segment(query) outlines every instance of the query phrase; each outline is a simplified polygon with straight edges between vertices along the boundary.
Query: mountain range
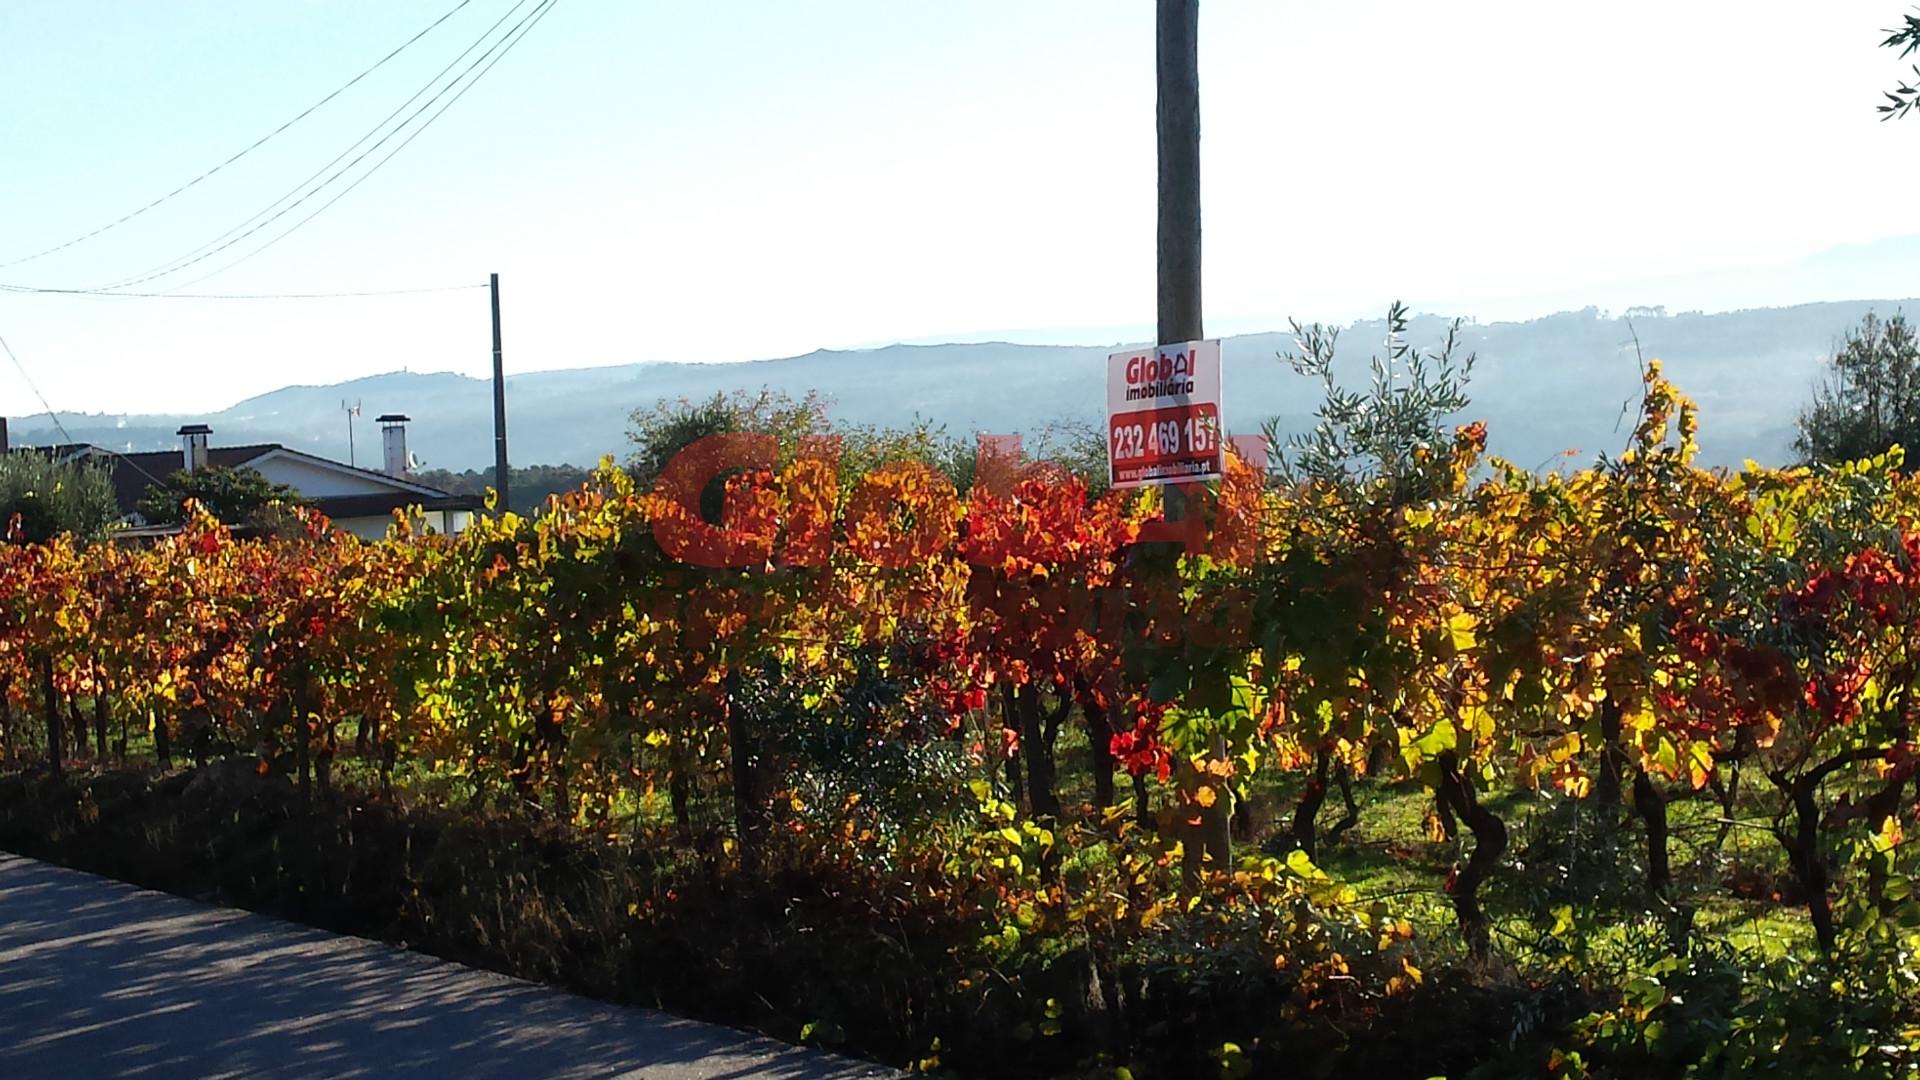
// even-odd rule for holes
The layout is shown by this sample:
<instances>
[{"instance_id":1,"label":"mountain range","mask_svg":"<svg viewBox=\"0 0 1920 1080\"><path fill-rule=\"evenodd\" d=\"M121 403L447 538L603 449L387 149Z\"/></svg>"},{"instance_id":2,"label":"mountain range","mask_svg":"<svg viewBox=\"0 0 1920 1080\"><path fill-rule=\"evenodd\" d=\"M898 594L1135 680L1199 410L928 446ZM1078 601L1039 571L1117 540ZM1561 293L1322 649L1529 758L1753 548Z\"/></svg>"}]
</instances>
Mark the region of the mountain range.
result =
<instances>
[{"instance_id":1,"label":"mountain range","mask_svg":"<svg viewBox=\"0 0 1920 1080\"><path fill-rule=\"evenodd\" d=\"M1630 428L1642 358L1662 357L1669 375L1701 404L1701 455L1707 464L1788 461L1796 415L1845 332L1871 309L1888 315L1910 302L1883 298L1713 313L1640 308L1619 315L1590 308L1521 321L1462 324L1459 349L1477 354L1465 416L1489 423L1491 451L1528 467L1619 451ZM1074 346L985 343L901 345L727 364L648 363L523 373L507 378L510 453L515 464L591 464L605 454L624 455L628 415L663 399L700 398L738 389L821 393L836 421L896 427L922 418L945 426L950 434L1034 432L1055 420L1098 421L1104 406L1105 358L1128 344ZM169 448L183 423L208 423L216 445L273 441L342 460L350 456L343 398L363 402L355 458L379 466L379 436L369 418L389 411L410 414L409 445L423 466L458 470L492 464L492 407L489 381L460 375L401 372L318 386L290 386L199 415L59 414L64 436L44 413L9 420L14 444L80 440L124 451ZM1320 397L1318 381L1297 375L1278 355L1293 345L1290 332L1236 334L1223 340L1225 419L1233 431L1257 431L1266 418L1280 416L1282 431L1304 430ZM1356 322L1341 331L1338 366L1355 380L1365 379L1368 357L1381 351L1385 323ZM1424 348L1440 340L1450 319L1422 314L1412 321L1408 340Z\"/></svg>"}]
</instances>

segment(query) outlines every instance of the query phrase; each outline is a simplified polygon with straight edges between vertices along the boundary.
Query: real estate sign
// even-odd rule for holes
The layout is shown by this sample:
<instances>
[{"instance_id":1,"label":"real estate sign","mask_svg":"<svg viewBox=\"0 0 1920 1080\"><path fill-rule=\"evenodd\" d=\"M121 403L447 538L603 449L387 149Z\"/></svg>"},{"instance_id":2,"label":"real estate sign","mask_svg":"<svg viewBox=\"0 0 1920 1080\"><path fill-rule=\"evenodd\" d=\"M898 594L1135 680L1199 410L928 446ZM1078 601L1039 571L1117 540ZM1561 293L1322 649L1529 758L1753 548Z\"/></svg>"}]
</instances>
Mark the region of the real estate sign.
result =
<instances>
[{"instance_id":1,"label":"real estate sign","mask_svg":"<svg viewBox=\"0 0 1920 1080\"><path fill-rule=\"evenodd\" d=\"M1207 481L1220 478L1224 468L1220 415L1221 395L1221 348L1218 339L1174 344L1110 354L1108 388L1109 407L1108 440L1111 484L1122 488Z\"/></svg>"}]
</instances>

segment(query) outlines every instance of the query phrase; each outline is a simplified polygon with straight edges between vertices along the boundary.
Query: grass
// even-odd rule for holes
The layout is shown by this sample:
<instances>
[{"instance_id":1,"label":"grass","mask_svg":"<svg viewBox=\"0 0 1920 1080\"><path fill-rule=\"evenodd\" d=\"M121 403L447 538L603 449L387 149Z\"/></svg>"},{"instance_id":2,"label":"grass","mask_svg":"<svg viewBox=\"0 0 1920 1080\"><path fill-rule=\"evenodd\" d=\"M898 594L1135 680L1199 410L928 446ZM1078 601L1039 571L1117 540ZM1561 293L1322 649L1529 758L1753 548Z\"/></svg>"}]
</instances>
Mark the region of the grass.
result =
<instances>
[{"instance_id":1,"label":"grass","mask_svg":"<svg viewBox=\"0 0 1920 1080\"><path fill-rule=\"evenodd\" d=\"M231 789L191 794L192 773L78 760L65 783L34 770L0 775L0 826L50 856L136 880L397 941L619 1000L672 1007L791 1038L821 1016L854 1029L876 993L889 994L888 1017L847 1047L896 1062L921 1053L934 1031L964 1031L967 1045L945 1044L984 1076L1038 1071L1038 1046L1009 1046L1005 1031L1032 1018L1018 1010L1059 993L1043 964L958 993L945 946L979 935L966 912L913 930L861 922L888 906L852 891L823 864L739 876L717 854L733 813L723 762L708 757L692 797L693 843L675 829L670 798L641 781L601 787L612 793L563 824L506 804L500 780L487 790L466 773L403 756L390 779L395 799L380 798L377 762L354 753L355 724L338 728L333 799L297 800L282 771L255 784L243 750ZM1667 953L1674 909L1689 909L1695 940L1717 939L1756 959L1811 959L1811 931L1772 825L1778 795L1764 784L1747 784L1727 824L1714 798L1678 798L1669 805L1674 884L1663 904L1645 886L1645 830L1625 805L1612 811L1551 793L1497 788L1482 798L1509 828L1509 849L1481 890L1497 953L1492 966L1469 963L1446 880L1473 850L1473 838L1433 839L1433 795L1416 781L1357 779L1358 825L1336 840L1324 832L1344 811L1337 789L1321 809L1319 864L1361 897L1414 924L1413 952L1430 980L1417 999L1366 1006L1365 1029L1339 1055L1371 1049L1393 1061L1540 1061L1579 1017ZM1136 1012L1161 1024L1137 1043L1165 1061L1211 1061L1181 1025L1219 1004L1207 994L1246 991L1250 1031L1285 1040L1304 1030L1270 1024L1269 991L1230 955L1175 981L1196 996L1169 1007L1125 984ZM1252 834L1236 838L1237 852L1287 856L1303 771L1272 768L1258 774L1249 802ZM772 789L820 790L822 802L900 761L862 757L857 745L846 760L789 753ZM988 771L956 750L948 763L912 775L916 820L970 812L966 781ZM1068 815L1094 815L1086 729L1070 723L1056 747L1061 799ZM134 762L152 761L152 740L134 725L127 750ZM1057 960L1070 939L1059 937L1032 955ZM1537 1022L1541 1031L1517 1049L1512 1032ZM1077 1061L1097 1059L1100 1042L1090 1037ZM1173 794L1155 780L1151 798L1164 807ZM1270 1044L1264 1061L1292 1052Z\"/></svg>"},{"instance_id":2,"label":"grass","mask_svg":"<svg viewBox=\"0 0 1920 1080\"><path fill-rule=\"evenodd\" d=\"M1793 901L1787 858L1769 831L1771 793L1750 783L1742 794L1722 849L1713 849L1723 811L1713 799L1681 799L1669 805L1676 902L1695 905L1694 927L1772 957L1811 954L1811 933L1804 909ZM1420 783L1359 778L1354 784L1360 823L1339 839L1322 839L1318 863L1368 901L1380 900L1414 924L1431 946L1450 953L1459 948L1453 905L1444 885L1449 868L1464 861L1473 843L1467 835L1447 842L1430 839L1433 797ZM1520 867L1518 849L1545 828L1594 828L1607 858L1631 856L1645 839L1630 821L1606 831L1590 811L1572 810L1562 798L1510 789L1488 795L1486 802L1507 824L1511 840L1506 862L1483 888L1497 939L1516 955L1531 952L1552 913L1513 888L1519 875L1538 893L1579 892L1579 865ZM1294 847L1289 828L1305 779L1299 769L1261 772L1251 796L1255 833L1238 847L1284 857ZM604 804L580 807L579 821L608 837L658 835L674 825L668 794L649 786L619 790ZM480 789L468 774L402 758L389 780L401 803L452 807L475 806L495 793ZM1056 750L1061 800L1069 808L1091 804L1093 792L1087 732L1076 716L1063 727ZM380 785L377 763L353 752L359 722L349 718L336 729L335 782L345 788L372 789ZM691 814L700 832L725 822L730 811L721 780L696 785ZM134 763L155 761L155 744L144 722L125 725L126 758ZM1587 930L1603 946L1634 915L1616 905L1596 914ZM45 751L31 736L40 726L32 716L15 716L25 737L10 763L39 759ZM1344 810L1334 791L1320 813L1321 834ZM1165 784L1152 782L1154 804L1163 805L1170 795ZM119 717L110 723L110 739L122 738ZM1126 777L1121 774L1117 799L1127 799ZM1736 871L1746 894L1729 887ZM183 747L175 746L176 762L190 758ZM82 714L91 722L90 702L82 702ZM85 768L92 756L74 762Z\"/></svg>"},{"instance_id":3,"label":"grass","mask_svg":"<svg viewBox=\"0 0 1920 1080\"><path fill-rule=\"evenodd\" d=\"M1745 898L1728 887L1729 872L1737 868L1746 879L1791 884L1786 853L1765 826L1771 812L1766 793L1748 789L1736 806L1737 824L1729 829L1724 849L1716 854L1710 841L1720 828L1721 808L1713 799L1682 799L1670 803L1671 855L1676 883L1670 893L1675 903L1695 905L1694 927L1773 957L1812 954L1813 940L1805 909L1780 890ZM1430 943L1450 945L1458 939L1453 906L1444 884L1449 869L1467 858L1473 842L1469 835L1445 842L1429 838L1434 796L1418 782L1359 778L1354 787L1360 822L1340 839L1324 839L1325 828L1342 813L1335 792L1319 816L1323 836L1317 863L1367 900L1382 900L1415 925ZM1580 893L1578 864L1519 865L1520 847L1541 830L1566 827L1568 818L1591 832L1586 844L1596 857L1630 871L1640 868L1645 834L1625 814L1610 828L1596 819L1596 810L1550 794L1507 790L1484 801L1507 824L1510 839L1505 863L1482 888L1498 939L1515 951L1525 951L1553 915L1515 895L1516 878L1541 889ZM1304 784L1298 774L1284 774L1253 792L1263 823L1251 844L1279 856L1293 850L1289 816ZM1621 903L1657 912L1631 874L1615 884L1612 909L1582 920L1595 948L1615 943L1634 914ZM1569 848L1583 843L1570 833Z\"/></svg>"},{"instance_id":4,"label":"grass","mask_svg":"<svg viewBox=\"0 0 1920 1080\"><path fill-rule=\"evenodd\" d=\"M1614 878L1604 905L1574 904L1583 946L1596 953L1626 948L1637 927L1664 914L1634 876L1644 864L1644 833L1625 806L1612 826L1600 821L1592 805L1577 807L1553 793L1506 789L1491 793L1483 800L1508 826L1510 841L1505 862L1482 888L1498 945L1521 964L1550 960L1540 947L1542 934L1554 926L1553 906L1528 902L1525 891L1578 893L1603 883L1581 885L1583 870ZM1693 928L1771 958L1813 955L1813 939L1806 910L1791 897L1791 874L1785 853L1767 828L1773 811L1771 791L1749 783L1742 792L1724 845L1717 853L1712 842L1721 829L1721 806L1710 797L1676 799L1669 804L1670 850L1675 882L1669 893L1673 903L1694 905ZM1344 812L1336 789L1321 809L1319 865L1367 901L1380 900L1414 925L1429 949L1457 960L1464 957L1451 898L1444 887L1449 869L1465 861L1474 843L1468 834L1447 842L1430 839L1433 794L1416 781L1361 778L1353 784L1361 820L1338 840L1325 839L1325 831ZM1258 777L1251 793L1255 834L1237 841L1237 850L1258 850L1279 857L1292 852L1291 817L1306 780L1300 770L1267 770ZM1071 723L1063 728L1057 749L1064 805L1088 804L1093 796L1085 727ZM1520 866L1521 844L1544 831L1566 828L1586 829L1593 858L1578 866L1569 858L1556 864ZM1760 895L1740 896L1728 885L1736 870L1742 880L1773 885ZM1153 783L1155 805L1169 797L1166 787ZM1577 834L1567 833L1568 847L1578 846Z\"/></svg>"}]
</instances>

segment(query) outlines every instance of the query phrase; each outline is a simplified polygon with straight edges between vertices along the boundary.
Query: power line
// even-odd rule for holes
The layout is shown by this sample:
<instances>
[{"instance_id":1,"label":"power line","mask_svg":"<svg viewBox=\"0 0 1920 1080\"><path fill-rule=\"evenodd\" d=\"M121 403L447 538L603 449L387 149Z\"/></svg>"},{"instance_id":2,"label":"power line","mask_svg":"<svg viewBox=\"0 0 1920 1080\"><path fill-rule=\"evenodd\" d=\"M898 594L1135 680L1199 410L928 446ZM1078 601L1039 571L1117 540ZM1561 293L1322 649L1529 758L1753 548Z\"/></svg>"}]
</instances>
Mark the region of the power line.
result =
<instances>
[{"instance_id":1,"label":"power line","mask_svg":"<svg viewBox=\"0 0 1920 1080\"><path fill-rule=\"evenodd\" d=\"M123 461L154 484L164 485L164 482L131 457L111 448L89 443L81 443L65 428L58 415L26 370L4 338L0 335L0 350L4 351L25 383L42 405L50 419L68 446L84 446L102 450Z\"/></svg>"},{"instance_id":2,"label":"power line","mask_svg":"<svg viewBox=\"0 0 1920 1080\"><path fill-rule=\"evenodd\" d=\"M147 479L152 484L164 486L166 483L130 456L112 448L90 443L83 443L73 437L13 351L4 338L0 335L0 351L4 351L25 383L42 405L48 416L68 446L82 446L103 451L124 462Z\"/></svg>"},{"instance_id":3,"label":"power line","mask_svg":"<svg viewBox=\"0 0 1920 1080\"><path fill-rule=\"evenodd\" d=\"M144 214L201 183L270 141L386 64L469 4L472 0L459 0L454 6L433 22L354 77L250 145L215 166L149 203L89 232L38 252L0 264L0 268L22 264L85 242Z\"/></svg>"},{"instance_id":4,"label":"power line","mask_svg":"<svg viewBox=\"0 0 1920 1080\"><path fill-rule=\"evenodd\" d=\"M144 298L236 300L322 299L440 293L489 288L487 282L460 285L374 290L284 293L228 293L126 292L79 289L59 289L0 284L0 292L19 294L63 295L108 298Z\"/></svg>"},{"instance_id":5,"label":"power line","mask_svg":"<svg viewBox=\"0 0 1920 1080\"><path fill-rule=\"evenodd\" d=\"M0 336L0 350L4 350L23 380L31 391L40 402L54 424L69 445L78 443L64 427L56 413L5 340L4 336Z\"/></svg>"},{"instance_id":6,"label":"power line","mask_svg":"<svg viewBox=\"0 0 1920 1080\"><path fill-rule=\"evenodd\" d=\"M495 52L491 49L466 70L471 71L484 60L485 65L436 111L410 133L406 138L330 199L299 220L295 224L258 247L227 264L209 273L185 283L179 287L184 288L219 275L262 253L305 225L334 205L364 182L423 133L482 79L538 24L559 0L542 0L542 4L532 12L504 36L494 48L500 51L488 62L487 57ZM440 94L431 100L420 111L431 106ZM245 238L244 234L234 239L236 243ZM448 88L457 83L459 78L465 77L465 71ZM271 223L271 219L266 222L262 222L260 228ZM379 144L375 144L368 152L378 149ZM187 264L183 264L177 269L184 269ZM401 130L397 128L389 136ZM408 117L408 123L414 118ZM208 251L208 255L216 253ZM288 211L294 208L290 205Z\"/></svg>"},{"instance_id":7,"label":"power line","mask_svg":"<svg viewBox=\"0 0 1920 1080\"><path fill-rule=\"evenodd\" d=\"M233 235L237 231L286 200L293 192L282 196L226 233L198 249L199 254L187 253L192 257L182 256L144 272L134 277L98 287L95 291L106 291L119 290L171 275L204 261L246 239L289 213L335 182L403 130L428 109L436 103L485 61L492 56L511 40L515 45L519 39L512 36L523 28L531 29L531 23L538 20L558 0L541 0L538 6L505 33L490 47L418 108L365 150L320 182L307 190L294 200L262 220ZM389 120L441 79L446 73L490 36L503 23L529 0L520 0L514 6L451 63L439 73L429 80L425 86L385 120L383 120L364 136L326 166L321 167L322 172L361 144L386 125ZM369 170L368 175L393 156L390 154ZM292 190L296 191L312 180L311 175L307 181L303 181ZM473 81L479 81L477 76ZM432 124L431 118L427 123Z\"/></svg>"},{"instance_id":8,"label":"power line","mask_svg":"<svg viewBox=\"0 0 1920 1080\"><path fill-rule=\"evenodd\" d=\"M185 261L220 243L296 196L309 184L325 175L329 170L378 133L409 106L429 90L486 40L529 0L516 0L515 4L465 48L404 101L346 148L277 198L217 236L182 255L162 262L139 272L133 280L139 279L139 275L151 274L171 268L178 269L185 265ZM98 287L104 289L117 289L133 282L129 280L115 284ZM350 168L361 159L357 158L346 167ZM302 199L314 193L308 192ZM331 183L332 177L326 182Z\"/></svg>"}]
</instances>

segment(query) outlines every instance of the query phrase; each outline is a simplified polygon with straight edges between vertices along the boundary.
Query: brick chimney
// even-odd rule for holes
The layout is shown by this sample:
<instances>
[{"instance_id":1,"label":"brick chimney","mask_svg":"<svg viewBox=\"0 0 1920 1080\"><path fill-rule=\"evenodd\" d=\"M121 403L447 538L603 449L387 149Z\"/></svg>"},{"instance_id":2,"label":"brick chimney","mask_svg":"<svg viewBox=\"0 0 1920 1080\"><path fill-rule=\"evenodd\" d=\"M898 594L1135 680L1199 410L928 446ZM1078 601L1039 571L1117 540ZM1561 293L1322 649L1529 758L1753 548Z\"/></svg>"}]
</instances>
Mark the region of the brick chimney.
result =
<instances>
[{"instance_id":1,"label":"brick chimney","mask_svg":"<svg viewBox=\"0 0 1920 1080\"><path fill-rule=\"evenodd\" d=\"M384 470L391 477L405 479L410 471L405 427L410 418L403 414L389 413L377 417L377 422L382 425Z\"/></svg>"},{"instance_id":2,"label":"brick chimney","mask_svg":"<svg viewBox=\"0 0 1920 1080\"><path fill-rule=\"evenodd\" d=\"M190 473L206 469L208 465L208 447L211 430L206 424L189 424L181 427L177 433L182 439L183 463L181 468Z\"/></svg>"}]
</instances>

